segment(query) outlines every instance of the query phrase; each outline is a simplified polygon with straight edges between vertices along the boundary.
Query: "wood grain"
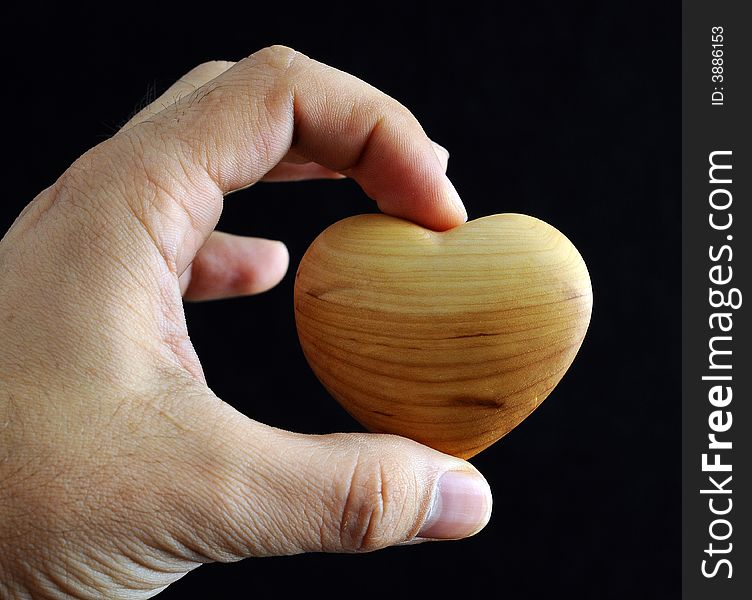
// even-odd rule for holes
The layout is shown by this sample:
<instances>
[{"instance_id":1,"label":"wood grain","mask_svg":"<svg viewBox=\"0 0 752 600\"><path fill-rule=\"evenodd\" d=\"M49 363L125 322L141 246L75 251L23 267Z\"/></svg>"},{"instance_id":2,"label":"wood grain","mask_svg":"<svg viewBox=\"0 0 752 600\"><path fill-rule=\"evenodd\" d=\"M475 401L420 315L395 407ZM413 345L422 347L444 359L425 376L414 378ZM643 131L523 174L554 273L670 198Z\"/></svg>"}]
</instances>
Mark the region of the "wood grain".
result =
<instances>
[{"instance_id":1,"label":"wood grain","mask_svg":"<svg viewBox=\"0 0 752 600\"><path fill-rule=\"evenodd\" d=\"M372 431L400 434L459 457L469 458L495 442L527 417L551 392L571 364L585 336L591 315L592 295L588 271L578 251L562 233L536 218L517 214L501 214L482 218L445 233L433 232L412 223L384 215L364 215L348 218L329 227L312 243L299 265L295 285L295 315L301 346L312 369L329 392L358 421Z\"/></svg>"}]
</instances>

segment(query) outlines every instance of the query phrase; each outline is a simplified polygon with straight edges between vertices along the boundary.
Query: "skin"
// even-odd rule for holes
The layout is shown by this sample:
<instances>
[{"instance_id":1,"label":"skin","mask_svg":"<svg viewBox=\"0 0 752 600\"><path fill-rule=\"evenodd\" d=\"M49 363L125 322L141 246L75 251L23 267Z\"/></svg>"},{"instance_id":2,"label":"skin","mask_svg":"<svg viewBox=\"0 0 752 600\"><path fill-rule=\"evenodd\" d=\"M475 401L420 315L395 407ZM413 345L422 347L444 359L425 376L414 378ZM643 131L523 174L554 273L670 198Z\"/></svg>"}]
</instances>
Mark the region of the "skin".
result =
<instances>
[{"instance_id":1,"label":"skin","mask_svg":"<svg viewBox=\"0 0 752 600\"><path fill-rule=\"evenodd\" d=\"M191 71L108 140L87 152L24 209L0 244L0 596L12 598L149 598L189 571L206 562L315 551L362 552L417 540L435 504L438 479L450 470L488 486L472 465L400 437L370 434L301 435L266 426L239 413L209 390L186 328L182 300L209 300L262 292L277 284L287 270L288 252L280 242L214 232L226 194L257 182L352 177L383 211L440 231L463 223L467 215L444 173L448 154L430 141L414 117L399 103L361 81L282 46L260 51L237 63L210 62ZM465 529L432 527L430 537L462 538L483 528L490 512L490 495L484 513Z\"/></svg>"}]
</instances>

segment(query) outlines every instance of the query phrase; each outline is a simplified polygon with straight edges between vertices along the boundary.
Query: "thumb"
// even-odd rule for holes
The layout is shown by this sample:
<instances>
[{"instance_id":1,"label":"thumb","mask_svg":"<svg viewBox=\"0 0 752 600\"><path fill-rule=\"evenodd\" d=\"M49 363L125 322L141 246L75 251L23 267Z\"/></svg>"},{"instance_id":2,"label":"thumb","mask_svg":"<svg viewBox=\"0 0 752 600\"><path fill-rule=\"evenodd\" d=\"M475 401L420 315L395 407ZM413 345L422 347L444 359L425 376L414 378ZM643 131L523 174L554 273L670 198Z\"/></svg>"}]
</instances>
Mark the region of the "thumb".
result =
<instances>
[{"instance_id":1,"label":"thumb","mask_svg":"<svg viewBox=\"0 0 752 600\"><path fill-rule=\"evenodd\" d=\"M380 434L337 434L314 436L291 433L245 419L246 426L242 441L226 436L217 464L212 469L213 485L203 485L192 493L195 511L197 498L206 509L195 515L204 529L202 539L214 547L207 554L222 560L251 556L293 554L301 552L357 552L374 550L420 538L429 539L456 539L475 535L489 520L492 503L490 488L478 471L467 462L441 453L406 438Z\"/></svg>"}]
</instances>

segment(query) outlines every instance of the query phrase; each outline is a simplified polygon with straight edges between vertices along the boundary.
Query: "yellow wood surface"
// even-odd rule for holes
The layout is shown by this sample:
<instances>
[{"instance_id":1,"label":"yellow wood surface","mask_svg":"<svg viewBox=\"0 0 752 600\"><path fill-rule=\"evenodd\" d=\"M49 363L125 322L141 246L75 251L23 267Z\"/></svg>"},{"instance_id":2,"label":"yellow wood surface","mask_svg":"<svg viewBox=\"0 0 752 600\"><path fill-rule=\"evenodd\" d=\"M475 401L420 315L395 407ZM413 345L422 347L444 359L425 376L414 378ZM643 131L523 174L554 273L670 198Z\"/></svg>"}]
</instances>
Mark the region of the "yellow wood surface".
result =
<instances>
[{"instance_id":1,"label":"yellow wood surface","mask_svg":"<svg viewBox=\"0 0 752 600\"><path fill-rule=\"evenodd\" d=\"M355 419L372 431L400 434L459 457L470 458L500 438L527 417L551 392L571 364L585 336L591 315L592 293L587 267L576 249L560 231L535 218L517 214L501 214L481 218L444 233L436 233L409 222L384 215L362 215L346 219L329 227L313 242L300 263L295 284L295 314L300 342L309 364L324 386Z\"/></svg>"}]
</instances>

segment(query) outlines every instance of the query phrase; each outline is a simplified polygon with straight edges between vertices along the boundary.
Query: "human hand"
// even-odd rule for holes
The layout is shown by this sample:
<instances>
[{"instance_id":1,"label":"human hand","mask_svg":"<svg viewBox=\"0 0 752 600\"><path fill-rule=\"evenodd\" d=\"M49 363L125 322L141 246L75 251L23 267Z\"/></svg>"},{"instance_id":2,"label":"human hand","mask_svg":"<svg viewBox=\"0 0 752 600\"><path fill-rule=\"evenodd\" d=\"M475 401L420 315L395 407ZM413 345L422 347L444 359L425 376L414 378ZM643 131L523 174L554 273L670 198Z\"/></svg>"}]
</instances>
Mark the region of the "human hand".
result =
<instances>
[{"instance_id":1,"label":"human hand","mask_svg":"<svg viewBox=\"0 0 752 600\"><path fill-rule=\"evenodd\" d=\"M491 499L487 483L471 465L401 437L370 434L300 435L252 421L216 397L208 387L186 328L181 298L203 300L261 292L275 285L287 271L287 251L281 243L214 232L225 195L259 181L352 176L383 211L440 231L459 225L467 216L444 172L447 155L429 140L414 117L400 104L355 78L282 47L272 47L237 63L207 63L193 70L110 139L90 150L27 206L0 243L0 594L4 597L149 598L201 563L314 551L347 552L369 551L421 538L463 538L480 530L490 517Z\"/></svg>"}]
</instances>

